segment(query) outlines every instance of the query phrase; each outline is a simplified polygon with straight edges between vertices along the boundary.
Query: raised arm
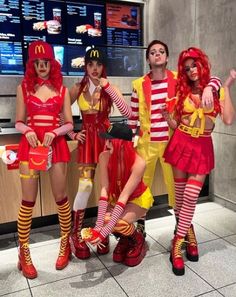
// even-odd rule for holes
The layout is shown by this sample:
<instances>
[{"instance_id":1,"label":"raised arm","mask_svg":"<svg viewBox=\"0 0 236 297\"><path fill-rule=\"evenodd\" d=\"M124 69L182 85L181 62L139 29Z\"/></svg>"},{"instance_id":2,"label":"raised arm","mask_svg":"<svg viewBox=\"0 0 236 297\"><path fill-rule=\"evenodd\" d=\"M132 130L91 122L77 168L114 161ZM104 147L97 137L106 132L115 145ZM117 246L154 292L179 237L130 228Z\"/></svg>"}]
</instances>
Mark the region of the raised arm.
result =
<instances>
[{"instance_id":1,"label":"raised arm","mask_svg":"<svg viewBox=\"0 0 236 297\"><path fill-rule=\"evenodd\" d=\"M131 99L131 108L132 114L128 121L128 124L132 130L132 131L135 136L137 130L139 118L139 100L138 95L135 89L133 89Z\"/></svg>"},{"instance_id":2,"label":"raised arm","mask_svg":"<svg viewBox=\"0 0 236 297\"><path fill-rule=\"evenodd\" d=\"M221 86L222 86L221 80L217 77L216 76L212 76L209 81L208 85L204 88L202 96L202 103L203 107L212 108L214 104L213 93L214 91L217 92L219 91Z\"/></svg>"},{"instance_id":3,"label":"raised arm","mask_svg":"<svg viewBox=\"0 0 236 297\"><path fill-rule=\"evenodd\" d=\"M116 105L122 115L128 118L130 117L132 112L130 107L126 102L122 94L119 89L115 86L110 84L108 80L104 78L100 78L100 85L111 98Z\"/></svg>"},{"instance_id":4,"label":"raised arm","mask_svg":"<svg viewBox=\"0 0 236 297\"><path fill-rule=\"evenodd\" d=\"M227 78L223 86L224 88L224 100L220 101L221 103L221 117L223 122L227 125L231 125L235 119L236 115L235 109L233 103L232 104L231 94L230 90L232 86L236 79L236 72L233 68L230 72L230 74Z\"/></svg>"}]
</instances>

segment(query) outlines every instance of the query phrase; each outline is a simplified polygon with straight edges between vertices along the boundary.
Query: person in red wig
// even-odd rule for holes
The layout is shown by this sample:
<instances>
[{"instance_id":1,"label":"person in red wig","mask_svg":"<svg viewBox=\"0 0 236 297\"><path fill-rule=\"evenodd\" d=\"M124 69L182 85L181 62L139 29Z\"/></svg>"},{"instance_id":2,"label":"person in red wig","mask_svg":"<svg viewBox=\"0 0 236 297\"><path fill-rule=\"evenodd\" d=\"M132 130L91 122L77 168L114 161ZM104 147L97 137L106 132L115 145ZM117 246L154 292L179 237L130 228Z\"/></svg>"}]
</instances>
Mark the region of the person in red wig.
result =
<instances>
[{"instance_id":1,"label":"person in red wig","mask_svg":"<svg viewBox=\"0 0 236 297\"><path fill-rule=\"evenodd\" d=\"M98 214L96 224L94 228L86 228L82 229L82 234L92 245L102 245L103 241L109 234L113 233L120 238L116 247L113 253L113 260L116 262L121 262L128 266L136 266L142 261L146 253L147 248L144 236L140 230L136 229L134 223L141 217L146 214L148 210L153 204L153 197L149 188L144 184L143 179L144 172L146 167L145 162L135 151L132 140L133 135L130 127L125 124L115 123L105 133L101 133L101 137L106 139L106 147L99 157L101 189L101 194L98 206Z\"/></svg>"},{"instance_id":2,"label":"person in red wig","mask_svg":"<svg viewBox=\"0 0 236 297\"><path fill-rule=\"evenodd\" d=\"M70 207L66 193L66 173L67 163L70 158L69 150L64 135L73 129L72 118L69 94L67 88L63 86L60 64L55 60L52 47L48 43L41 41L35 41L30 44L28 51L28 60L24 79L17 89L16 123L15 128L23 134L20 141L18 156L20 163L20 174L22 189L22 200L19 212L17 225L19 240L19 258L18 267L22 272L25 277L33 279L37 276L37 271L31 259L29 247L29 237L32 219L32 214L36 199L38 188L38 183L39 171L29 168L29 154L30 148L36 148L40 142L44 147L51 147L52 153L52 165L49 172L52 190L58 209L58 213L61 230L61 241L59 255L56 262L56 269L62 269L67 266L71 253L69 241L69 237L71 226L71 220ZM60 126L60 114L62 113L65 120L64 124Z\"/></svg>"},{"instance_id":3,"label":"person in red wig","mask_svg":"<svg viewBox=\"0 0 236 297\"><path fill-rule=\"evenodd\" d=\"M164 161L172 165L175 182L175 196L176 202L175 213L177 224L173 241L170 259L171 259L173 272L177 275L184 275L184 263L181 252L182 245L186 240L186 255L188 260L193 261L198 261L199 257L197 243L192 220L198 198L207 174L209 174L214 167L214 154L211 133L212 133L217 115L220 114L223 121L226 125L231 125L235 117L235 111L229 93L229 87L234 78L228 78L225 84L225 96L220 92L213 91L214 104L211 108L202 105L202 94L205 87L209 82L210 78L210 66L208 58L202 50L194 47L190 47L180 53L178 63L177 94L177 99L175 104L167 103L166 107L163 111L163 115L170 126L174 129L174 133L168 144L164 154Z\"/></svg>"},{"instance_id":4,"label":"person in red wig","mask_svg":"<svg viewBox=\"0 0 236 297\"><path fill-rule=\"evenodd\" d=\"M104 149L105 140L99 137L99 133L105 131L110 125L109 118L113 102L114 102L123 116L128 117L131 115L131 110L124 100L122 95L118 88L110 84L106 76L106 71L104 55L100 49L96 48L91 48L86 52L85 59L85 74L81 81L73 86L70 91L72 105L76 99L82 116L82 130L77 133L69 133L70 138L78 141L78 155L79 177L79 184L78 191L75 198L73 206L73 216L72 249L76 257L83 259L90 257L90 250L81 237L81 230L87 205L93 186L95 170L99 155ZM97 250L98 254L105 254L109 252L109 243L107 237L103 243L104 247Z\"/></svg>"}]
</instances>

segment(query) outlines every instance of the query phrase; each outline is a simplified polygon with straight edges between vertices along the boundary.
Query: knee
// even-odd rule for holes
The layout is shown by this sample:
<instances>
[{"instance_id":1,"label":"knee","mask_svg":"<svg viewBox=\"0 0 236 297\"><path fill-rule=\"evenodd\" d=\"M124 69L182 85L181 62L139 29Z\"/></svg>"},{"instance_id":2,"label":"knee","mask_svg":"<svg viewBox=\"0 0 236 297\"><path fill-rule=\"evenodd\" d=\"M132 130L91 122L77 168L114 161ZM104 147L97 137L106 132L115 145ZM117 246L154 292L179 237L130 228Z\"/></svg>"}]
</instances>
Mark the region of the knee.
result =
<instances>
[{"instance_id":1,"label":"knee","mask_svg":"<svg viewBox=\"0 0 236 297\"><path fill-rule=\"evenodd\" d=\"M91 192L92 190L93 185L93 181L91 179L81 178L79 180L79 191L82 192Z\"/></svg>"}]
</instances>

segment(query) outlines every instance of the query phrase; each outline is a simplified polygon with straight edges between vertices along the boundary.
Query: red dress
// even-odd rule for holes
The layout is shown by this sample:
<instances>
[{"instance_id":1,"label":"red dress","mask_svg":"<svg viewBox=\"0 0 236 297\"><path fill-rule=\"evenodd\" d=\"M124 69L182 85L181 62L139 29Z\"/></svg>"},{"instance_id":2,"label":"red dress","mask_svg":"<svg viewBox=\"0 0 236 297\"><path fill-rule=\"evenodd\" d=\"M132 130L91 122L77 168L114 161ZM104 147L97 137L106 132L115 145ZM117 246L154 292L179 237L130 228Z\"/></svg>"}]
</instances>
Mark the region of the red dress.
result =
<instances>
[{"instance_id":1,"label":"red dress","mask_svg":"<svg viewBox=\"0 0 236 297\"><path fill-rule=\"evenodd\" d=\"M98 159L100 154L103 150L104 149L105 141L103 138L99 137L100 132L105 132L108 128L110 124L109 120L106 118L107 119L102 118L100 113L99 112L94 114L86 114L82 112L81 111L83 120L82 123L82 130L86 130L86 139L84 143L79 143L78 148L78 163L81 164L94 164L98 163Z\"/></svg>"},{"instance_id":2,"label":"red dress","mask_svg":"<svg viewBox=\"0 0 236 297\"><path fill-rule=\"evenodd\" d=\"M61 112L64 100L65 91L65 87L63 85L61 88L60 94L49 98L46 102L42 102L39 98L31 94L27 94L26 89L24 85L22 85L22 89L27 112L27 125L34 130L40 142L42 143L44 138L44 134L53 130L59 127L60 120L59 115ZM70 159L70 155L67 143L64 136L59 136L53 139L52 146L52 163L63 162L68 162ZM30 145L25 136L26 135L22 135L19 146L18 157L20 161L29 161L29 155ZM52 119L40 119L36 116L46 116L52 116ZM43 122L44 126L40 126Z\"/></svg>"}]
</instances>

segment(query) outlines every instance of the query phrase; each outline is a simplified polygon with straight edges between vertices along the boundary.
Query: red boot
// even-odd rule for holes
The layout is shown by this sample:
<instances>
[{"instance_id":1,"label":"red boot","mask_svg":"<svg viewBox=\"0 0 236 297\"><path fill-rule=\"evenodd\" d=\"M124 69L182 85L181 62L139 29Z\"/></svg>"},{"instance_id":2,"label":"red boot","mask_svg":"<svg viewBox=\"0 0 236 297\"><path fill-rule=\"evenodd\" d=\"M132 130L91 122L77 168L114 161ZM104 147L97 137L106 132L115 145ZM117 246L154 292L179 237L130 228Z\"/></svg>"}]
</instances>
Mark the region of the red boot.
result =
<instances>
[{"instance_id":1,"label":"red boot","mask_svg":"<svg viewBox=\"0 0 236 297\"><path fill-rule=\"evenodd\" d=\"M20 243L19 249L19 253L18 257L19 257L18 265L17 265L19 270L22 271L23 274L26 278L33 279L37 277L37 272L32 262L30 254L29 245L28 243Z\"/></svg>"},{"instance_id":2,"label":"red boot","mask_svg":"<svg viewBox=\"0 0 236 297\"><path fill-rule=\"evenodd\" d=\"M105 247L101 247L97 246L97 253L100 255L104 255L108 253L109 253L110 248L109 245L109 236L108 236L100 243Z\"/></svg>"},{"instance_id":3,"label":"red boot","mask_svg":"<svg viewBox=\"0 0 236 297\"><path fill-rule=\"evenodd\" d=\"M56 262L56 268L57 270L61 270L65 268L68 264L71 257L71 250L69 240L69 236L70 235L66 234L61 237L61 241L60 246L59 255Z\"/></svg>"},{"instance_id":4,"label":"red boot","mask_svg":"<svg viewBox=\"0 0 236 297\"><path fill-rule=\"evenodd\" d=\"M124 261L126 254L126 253L129 248L129 237L121 235L119 240L113 252L113 261L116 262L120 263Z\"/></svg>"},{"instance_id":5,"label":"red boot","mask_svg":"<svg viewBox=\"0 0 236 297\"><path fill-rule=\"evenodd\" d=\"M91 255L90 250L86 243L81 239L81 235L80 234L83 220L84 216L85 210L76 210L78 211L73 211L73 228L70 242L72 251L75 256L80 259L86 259L90 257Z\"/></svg>"},{"instance_id":6,"label":"red boot","mask_svg":"<svg viewBox=\"0 0 236 297\"><path fill-rule=\"evenodd\" d=\"M182 246L184 242L184 238L177 235L175 235L173 240L171 253L170 258L170 260L172 264L172 270L175 275L184 275L185 270L184 265L184 263L181 251Z\"/></svg>"},{"instance_id":7,"label":"red boot","mask_svg":"<svg viewBox=\"0 0 236 297\"><path fill-rule=\"evenodd\" d=\"M195 234L193 225L192 224L188 230L187 234L185 238L187 242L186 243L186 256L189 261L197 262L199 260L199 256L197 242Z\"/></svg>"},{"instance_id":8,"label":"red boot","mask_svg":"<svg viewBox=\"0 0 236 297\"><path fill-rule=\"evenodd\" d=\"M131 237L130 235L130 241L129 248L126 253L124 261L124 264L128 266L135 266L141 263L146 254L146 250L147 250L145 239L142 233L136 230L135 231Z\"/></svg>"}]
</instances>

